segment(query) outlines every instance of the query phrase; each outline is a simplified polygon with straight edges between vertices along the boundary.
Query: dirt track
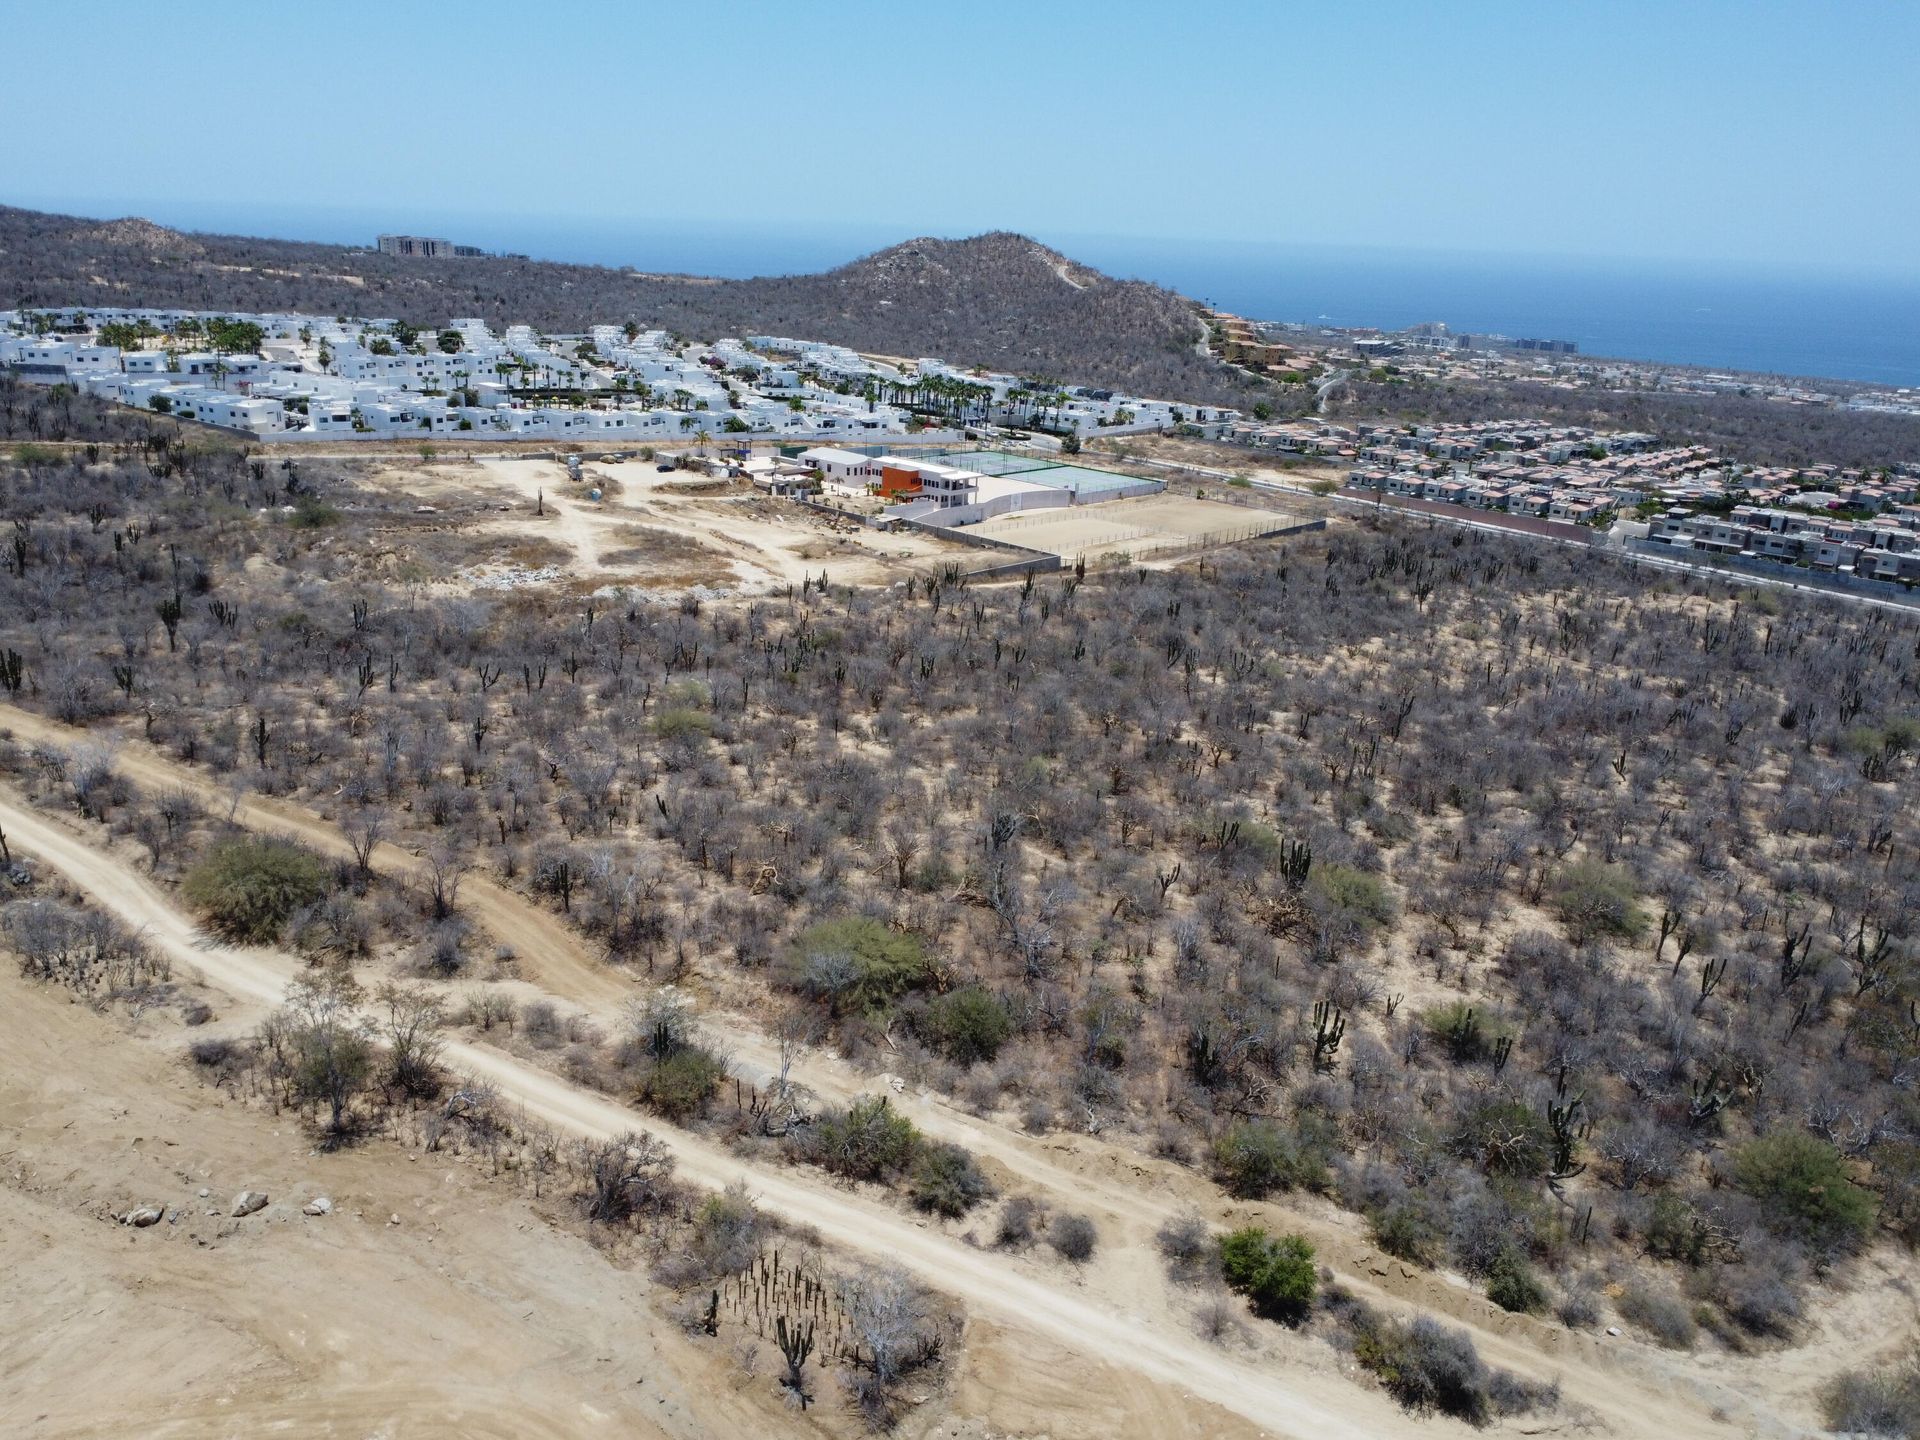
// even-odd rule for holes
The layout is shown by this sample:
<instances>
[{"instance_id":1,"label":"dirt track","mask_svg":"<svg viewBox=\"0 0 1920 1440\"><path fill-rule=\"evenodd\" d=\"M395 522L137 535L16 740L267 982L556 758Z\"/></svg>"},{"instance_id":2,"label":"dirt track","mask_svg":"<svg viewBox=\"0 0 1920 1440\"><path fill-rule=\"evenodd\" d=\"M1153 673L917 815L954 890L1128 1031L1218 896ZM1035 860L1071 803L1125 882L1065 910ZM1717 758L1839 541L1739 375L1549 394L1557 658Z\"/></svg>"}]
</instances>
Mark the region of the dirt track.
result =
<instances>
[{"instance_id":1,"label":"dirt track","mask_svg":"<svg viewBox=\"0 0 1920 1440\"><path fill-rule=\"evenodd\" d=\"M971 1249L887 1208L784 1171L752 1170L752 1181L770 1208L852 1249L891 1255L1005 1325L1039 1329L1070 1350L1128 1357L1143 1375L1178 1384L1270 1427L1277 1412L1301 1416L1307 1434L1387 1433L1397 1412L1381 1406L1368 1429L1352 1431L1350 1419L1382 1405L1377 1394L1312 1374L1278 1381L1189 1337L1169 1311L1150 1248L1153 1228L1206 1193L1189 1173L1081 1136L1035 1140L923 1096L899 1099L924 1130L967 1145L1059 1202L1096 1212L1103 1225L1103 1256L1086 1280L1104 1292L1093 1302L1060 1293L1060 1282ZM1205 1203L1215 1220L1255 1218L1306 1230L1350 1285L1377 1298L1443 1311L1470 1325L1488 1358L1530 1374L1561 1377L1571 1399L1614 1421L1624 1433L1729 1434L1705 1414L1717 1408L1742 1417L1740 1434L1798 1433L1734 1379L1618 1341L1607 1342L1493 1310L1484 1299L1377 1255L1337 1215ZM261 1006L276 1003L294 962L274 952L207 949L194 928L149 882L8 797L0 817L11 838L43 858L237 997ZM606 1018L638 988L595 958L554 916L479 876L462 886L462 905L518 954L523 972L540 987ZM493 1079L532 1113L575 1132L601 1134L657 1124L483 1046L450 1044L449 1063ZM323 853L346 856L347 844L330 824L295 805L248 796L234 810L243 825L297 836ZM232 795L199 773L131 744L115 756L120 771L147 788L188 784L224 811ZM775 1065L774 1047L742 1020L707 1016L738 1069L762 1079ZM718 1186L746 1172L741 1162L694 1136L674 1136L685 1174ZM827 1096L841 1097L872 1085L839 1063L816 1055L798 1077ZM72 744L86 733L0 706L0 723L35 741ZM394 846L382 846L375 864L389 874L414 874L421 862Z\"/></svg>"},{"instance_id":2,"label":"dirt track","mask_svg":"<svg viewBox=\"0 0 1920 1440\"><path fill-rule=\"evenodd\" d=\"M488 1047L449 1039L444 1062L457 1071L490 1081L529 1114L574 1134L608 1138L646 1127L670 1144L682 1175L715 1188L747 1176L762 1207L852 1252L879 1255L910 1269L978 1312L1094 1355L1126 1356L1134 1369L1271 1428L1287 1417L1282 1434L1322 1440L1361 1440L1380 1431L1332 1408L1354 1412L1364 1407L1339 1397L1309 1397L1189 1337L1160 1331L1062 1288L1039 1283L863 1197L761 1167L748 1167L706 1140L668 1128ZM152 883L38 815L11 793L0 792L0 822L14 845L54 867L97 905L144 934L178 966L201 974L209 984L255 1004L275 1004L301 966L280 952L211 945Z\"/></svg>"}]
</instances>

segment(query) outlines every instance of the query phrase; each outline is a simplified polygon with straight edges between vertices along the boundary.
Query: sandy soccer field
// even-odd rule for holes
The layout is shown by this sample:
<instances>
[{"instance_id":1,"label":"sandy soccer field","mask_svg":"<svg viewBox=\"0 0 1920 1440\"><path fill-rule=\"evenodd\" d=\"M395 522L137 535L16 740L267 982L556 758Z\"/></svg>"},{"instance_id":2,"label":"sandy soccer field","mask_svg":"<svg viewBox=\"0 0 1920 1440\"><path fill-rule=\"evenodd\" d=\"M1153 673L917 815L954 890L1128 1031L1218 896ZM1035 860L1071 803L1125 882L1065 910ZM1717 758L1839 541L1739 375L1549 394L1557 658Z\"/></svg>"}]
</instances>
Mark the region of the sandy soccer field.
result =
<instances>
[{"instance_id":1,"label":"sandy soccer field","mask_svg":"<svg viewBox=\"0 0 1920 1440\"><path fill-rule=\"evenodd\" d=\"M1163 495L997 517L970 528L967 532L1073 558L1102 559L1124 554L1140 559L1173 559L1203 545L1241 541L1290 523L1297 518L1281 512L1240 507L1219 502Z\"/></svg>"}]
</instances>

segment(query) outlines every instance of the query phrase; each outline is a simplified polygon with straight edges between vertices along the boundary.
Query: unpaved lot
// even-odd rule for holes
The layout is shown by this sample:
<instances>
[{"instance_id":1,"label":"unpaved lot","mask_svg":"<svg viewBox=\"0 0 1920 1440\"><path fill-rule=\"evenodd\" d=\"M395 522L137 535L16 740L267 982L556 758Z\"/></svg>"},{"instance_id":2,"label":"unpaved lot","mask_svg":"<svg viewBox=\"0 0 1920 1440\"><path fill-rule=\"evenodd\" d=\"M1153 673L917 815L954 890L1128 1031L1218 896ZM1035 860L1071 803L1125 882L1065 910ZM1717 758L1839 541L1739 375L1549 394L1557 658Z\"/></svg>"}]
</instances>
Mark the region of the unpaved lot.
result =
<instances>
[{"instance_id":1,"label":"unpaved lot","mask_svg":"<svg viewBox=\"0 0 1920 1440\"><path fill-rule=\"evenodd\" d=\"M530 517L518 508L511 523L525 533L541 535L573 551L570 578L612 585L629 581L763 591L821 576L854 583L880 583L960 554L957 548L922 534L888 534L825 516L788 501L773 499L736 485L706 483L689 471L663 472L649 462L585 463L581 482L569 480L564 464L541 460L488 460L457 468L462 481L541 505L548 515ZM597 487L602 499L588 498Z\"/></svg>"},{"instance_id":2,"label":"unpaved lot","mask_svg":"<svg viewBox=\"0 0 1920 1440\"><path fill-rule=\"evenodd\" d=\"M1190 553L1196 547L1241 541L1296 518L1274 511L1199 499L1162 495L996 517L969 528L967 532L1073 558L1102 559L1124 554L1139 558Z\"/></svg>"}]
</instances>

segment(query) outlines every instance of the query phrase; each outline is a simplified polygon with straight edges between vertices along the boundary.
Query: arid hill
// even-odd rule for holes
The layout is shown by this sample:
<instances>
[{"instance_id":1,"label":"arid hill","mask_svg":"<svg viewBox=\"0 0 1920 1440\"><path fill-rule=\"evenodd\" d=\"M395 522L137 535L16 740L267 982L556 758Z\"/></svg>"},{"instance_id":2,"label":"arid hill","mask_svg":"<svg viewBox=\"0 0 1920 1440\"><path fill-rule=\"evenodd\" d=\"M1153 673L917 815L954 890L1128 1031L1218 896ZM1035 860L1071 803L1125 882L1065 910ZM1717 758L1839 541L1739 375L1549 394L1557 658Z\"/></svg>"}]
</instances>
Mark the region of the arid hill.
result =
<instances>
[{"instance_id":1,"label":"arid hill","mask_svg":"<svg viewBox=\"0 0 1920 1440\"><path fill-rule=\"evenodd\" d=\"M135 305L400 317L423 326L466 315L560 331L629 320L702 338L753 333L793 334L906 357L936 355L952 361L1199 402L1248 405L1246 383L1194 349L1202 331L1192 301L1158 286L1106 277L1022 236L999 232L962 240L914 239L821 274L720 281L604 267L494 258L433 261L397 258L348 247L236 236L184 235L136 218L106 222L0 206L0 306Z\"/></svg>"}]
</instances>

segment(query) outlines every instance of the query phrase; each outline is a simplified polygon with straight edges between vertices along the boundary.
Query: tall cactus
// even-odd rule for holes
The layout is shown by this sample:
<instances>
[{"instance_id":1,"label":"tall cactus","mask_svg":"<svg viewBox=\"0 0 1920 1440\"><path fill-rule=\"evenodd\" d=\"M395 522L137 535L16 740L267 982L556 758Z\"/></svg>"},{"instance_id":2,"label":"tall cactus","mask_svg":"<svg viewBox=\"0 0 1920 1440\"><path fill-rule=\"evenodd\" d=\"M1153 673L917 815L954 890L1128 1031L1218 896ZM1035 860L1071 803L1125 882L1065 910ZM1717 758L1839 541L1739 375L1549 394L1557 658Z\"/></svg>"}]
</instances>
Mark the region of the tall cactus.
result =
<instances>
[{"instance_id":1,"label":"tall cactus","mask_svg":"<svg viewBox=\"0 0 1920 1440\"><path fill-rule=\"evenodd\" d=\"M1282 877L1289 889L1297 891L1303 888L1311 870L1313 855L1311 844L1305 841L1287 840L1280 846L1279 869Z\"/></svg>"},{"instance_id":2,"label":"tall cactus","mask_svg":"<svg viewBox=\"0 0 1920 1440\"><path fill-rule=\"evenodd\" d=\"M1313 1064L1316 1071L1327 1072L1332 1070L1334 1058L1344 1035L1346 1021L1343 1012L1326 999L1315 1003L1313 1011L1315 1034Z\"/></svg>"},{"instance_id":3,"label":"tall cactus","mask_svg":"<svg viewBox=\"0 0 1920 1440\"><path fill-rule=\"evenodd\" d=\"M787 1373L782 1383L796 1396L803 1411L812 1398L805 1389L803 1367L815 1348L815 1323L811 1318L802 1326L790 1325L785 1315L776 1316L774 1324L776 1342L787 1364Z\"/></svg>"},{"instance_id":4,"label":"tall cactus","mask_svg":"<svg viewBox=\"0 0 1920 1440\"><path fill-rule=\"evenodd\" d=\"M1574 1157L1583 1129L1581 1120L1584 1098L1581 1094L1565 1100L1565 1084L1563 1075L1556 1100L1548 1101L1547 1116L1551 1132L1552 1152L1548 1175L1550 1182L1556 1183L1577 1176L1587 1168L1584 1162L1577 1162Z\"/></svg>"},{"instance_id":5,"label":"tall cactus","mask_svg":"<svg viewBox=\"0 0 1920 1440\"><path fill-rule=\"evenodd\" d=\"M1696 1127L1703 1125L1717 1117L1733 1097L1731 1089L1719 1087L1720 1069L1716 1065L1704 1079L1695 1083L1690 1090L1689 1122Z\"/></svg>"}]
</instances>

